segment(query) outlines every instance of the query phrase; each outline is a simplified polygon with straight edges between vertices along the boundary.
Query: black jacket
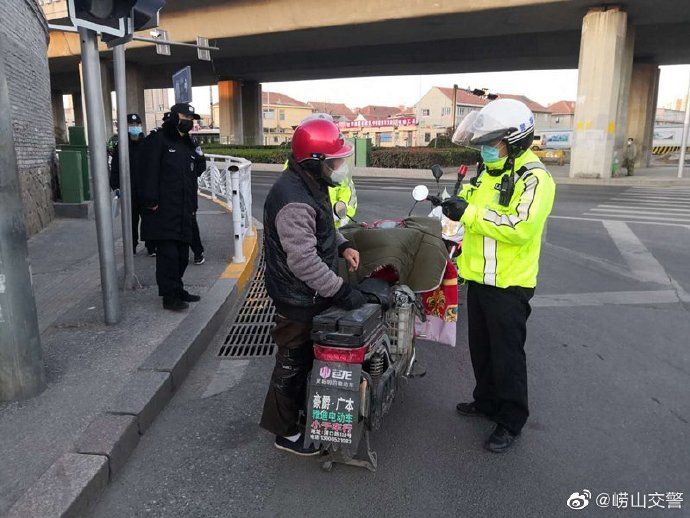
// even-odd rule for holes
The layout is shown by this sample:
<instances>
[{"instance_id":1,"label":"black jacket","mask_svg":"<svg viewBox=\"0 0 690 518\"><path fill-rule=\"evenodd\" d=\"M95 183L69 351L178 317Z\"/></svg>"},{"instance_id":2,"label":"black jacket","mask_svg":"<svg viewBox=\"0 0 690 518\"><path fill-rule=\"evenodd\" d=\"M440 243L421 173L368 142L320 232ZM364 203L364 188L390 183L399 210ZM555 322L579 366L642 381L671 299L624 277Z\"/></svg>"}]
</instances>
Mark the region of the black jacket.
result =
<instances>
[{"instance_id":1,"label":"black jacket","mask_svg":"<svg viewBox=\"0 0 690 518\"><path fill-rule=\"evenodd\" d=\"M137 161L137 190L138 200L142 208L142 239L147 241L164 240L173 240L192 243L192 221L197 208L197 178L198 156L195 151L196 147L188 135L181 136L174 125L166 123L162 128L149 134L142 144ZM156 211L150 209L157 205Z\"/></svg>"},{"instance_id":2,"label":"black jacket","mask_svg":"<svg viewBox=\"0 0 690 518\"><path fill-rule=\"evenodd\" d=\"M137 191L136 184L137 160L144 138L140 137L135 140L129 139L129 152L130 174L130 181L132 196L135 200ZM110 183L111 189L115 190L120 189L119 145L120 144L116 144L113 149L113 152L110 171Z\"/></svg>"},{"instance_id":3,"label":"black jacket","mask_svg":"<svg viewBox=\"0 0 690 518\"><path fill-rule=\"evenodd\" d=\"M322 297L292 272L288 265L288 256L282 245L277 226L276 219L283 208L290 204L304 204L312 208L315 215L316 254L337 275L338 267L338 234L335 228L327 186L324 182L317 180L291 158L288 168L274 184L268 193L264 206L264 250L266 263L265 280L267 290L279 313L288 318L304 321L308 321L332 303L331 299Z\"/></svg>"}]
</instances>

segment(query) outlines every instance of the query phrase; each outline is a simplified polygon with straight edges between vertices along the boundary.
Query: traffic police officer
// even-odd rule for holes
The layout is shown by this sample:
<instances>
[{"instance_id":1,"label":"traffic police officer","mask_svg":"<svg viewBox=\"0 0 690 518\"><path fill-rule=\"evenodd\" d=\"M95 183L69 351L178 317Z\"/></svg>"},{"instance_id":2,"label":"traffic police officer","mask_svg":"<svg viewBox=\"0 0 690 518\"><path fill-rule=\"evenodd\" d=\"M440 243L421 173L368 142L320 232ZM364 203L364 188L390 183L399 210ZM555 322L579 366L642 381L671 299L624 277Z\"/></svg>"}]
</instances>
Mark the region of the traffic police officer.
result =
<instances>
[{"instance_id":1,"label":"traffic police officer","mask_svg":"<svg viewBox=\"0 0 690 518\"><path fill-rule=\"evenodd\" d=\"M142 121L139 115L135 113L127 114L127 132L129 139L129 148L130 178L132 198L131 202L132 214L132 230L134 253L136 254L139 236L139 229L141 210L136 195L137 191L136 184L136 170L137 159L144 137L142 133ZM113 190L120 190L119 146L116 141L113 147L110 175L110 185ZM151 252L151 245L147 242L147 249Z\"/></svg>"},{"instance_id":2,"label":"traffic police officer","mask_svg":"<svg viewBox=\"0 0 690 518\"><path fill-rule=\"evenodd\" d=\"M199 119L192 106L186 103L178 103L171 108L169 117L159 131L153 132L144 140L138 162L137 183L140 203L143 208L142 237L147 241L154 241L156 249L156 278L160 295L163 299L163 308L178 311L188 308L188 303L200 300L199 296L191 294L185 290L182 279L189 261L189 247L193 237L193 228L197 202L197 184L195 171L199 164L196 145L189 136L195 120Z\"/></svg>"},{"instance_id":3,"label":"traffic police officer","mask_svg":"<svg viewBox=\"0 0 690 518\"><path fill-rule=\"evenodd\" d=\"M468 329L469 348L476 382L472 402L457 404L458 413L467 416L487 416L497 424L484 447L493 452L502 452L509 448L520 433L528 417L528 401L526 359L524 348L526 337L526 322L531 312L530 303L536 284L543 229L552 208L555 192L555 182L531 149L534 132L534 115L524 103L510 99L500 99L489 103L481 111L469 113L457 129L452 140L458 145L480 149L485 168L457 196L442 203L445 216L464 223L465 231L462 253L458 260L460 276L467 281Z\"/></svg>"}]
</instances>

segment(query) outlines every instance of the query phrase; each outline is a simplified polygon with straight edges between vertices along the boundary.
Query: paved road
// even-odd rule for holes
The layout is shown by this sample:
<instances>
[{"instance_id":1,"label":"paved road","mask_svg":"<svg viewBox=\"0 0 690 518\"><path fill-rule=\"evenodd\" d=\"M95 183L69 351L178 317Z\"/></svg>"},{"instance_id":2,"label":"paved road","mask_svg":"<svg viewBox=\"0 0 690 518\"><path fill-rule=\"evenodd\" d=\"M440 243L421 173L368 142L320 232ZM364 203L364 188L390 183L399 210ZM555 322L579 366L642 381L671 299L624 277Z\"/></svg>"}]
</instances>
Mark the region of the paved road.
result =
<instances>
[{"instance_id":1,"label":"paved road","mask_svg":"<svg viewBox=\"0 0 690 518\"><path fill-rule=\"evenodd\" d=\"M685 492L682 511L639 510L641 516L687 515L690 480L690 351L688 347L690 272L687 261L690 239L690 192L677 190L561 186L544 245L541 280L530 321L527 347L532 415L516 448L502 457L482 451L481 444L492 428L488 422L457 417L454 405L469 397L473 384L461 306L457 348L421 343L419 353L429 372L425 378L409 382L373 442L380 458L377 474L339 465L332 473L323 473L315 462L291 458L272 448L272 438L257 427L271 359L219 360L214 356L224 337L221 333L163 414L144 437L127 467L110 487L93 515L100 517L145 516L499 516L568 516L567 499L574 491L645 493ZM412 181L374 179L359 182L360 219L403 215L409 210ZM255 202L258 212L274 175L255 174ZM623 511L596 508L593 501L582 516L623 515Z\"/></svg>"}]
</instances>

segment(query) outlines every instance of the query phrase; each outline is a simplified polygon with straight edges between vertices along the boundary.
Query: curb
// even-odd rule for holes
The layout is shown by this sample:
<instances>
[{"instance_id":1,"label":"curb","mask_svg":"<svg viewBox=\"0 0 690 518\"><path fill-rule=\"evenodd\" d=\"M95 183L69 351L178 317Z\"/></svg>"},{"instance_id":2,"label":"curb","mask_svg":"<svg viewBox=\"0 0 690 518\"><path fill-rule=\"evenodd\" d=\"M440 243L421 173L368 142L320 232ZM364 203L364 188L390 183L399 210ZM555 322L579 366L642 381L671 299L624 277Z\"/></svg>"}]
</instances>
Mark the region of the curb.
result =
<instances>
[{"instance_id":1,"label":"curb","mask_svg":"<svg viewBox=\"0 0 690 518\"><path fill-rule=\"evenodd\" d=\"M96 503L107 486L124 466L144 434L173 396L223 323L231 307L248 282L259 255L258 232L262 225L255 222L255 234L244 239L245 264L229 264L204 297L135 371L127 384L114 398L105 410L94 418L76 441L72 452L64 453L9 509L8 518L64 518L82 516Z\"/></svg>"},{"instance_id":2,"label":"curb","mask_svg":"<svg viewBox=\"0 0 690 518\"><path fill-rule=\"evenodd\" d=\"M612 178L603 179L595 178L575 178L559 176L553 176L555 183L561 185L615 186L638 186L655 187L690 186L690 178L675 178L671 177L659 178L647 176ZM356 178L391 178L404 179L433 180L430 171L426 169L401 169L366 167L355 167L352 174ZM253 164L253 170L267 172L282 172L284 166L277 164ZM545 164L548 170L549 164Z\"/></svg>"}]
</instances>

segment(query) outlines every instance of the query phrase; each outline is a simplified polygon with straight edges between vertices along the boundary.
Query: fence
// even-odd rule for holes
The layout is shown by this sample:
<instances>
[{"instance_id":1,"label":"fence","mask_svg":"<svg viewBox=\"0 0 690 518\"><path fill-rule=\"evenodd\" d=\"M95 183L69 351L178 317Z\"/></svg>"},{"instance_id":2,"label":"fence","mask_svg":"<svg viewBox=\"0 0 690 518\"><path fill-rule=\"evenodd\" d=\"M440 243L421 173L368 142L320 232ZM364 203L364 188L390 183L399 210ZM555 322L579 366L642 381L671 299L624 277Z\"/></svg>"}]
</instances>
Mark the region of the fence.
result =
<instances>
[{"instance_id":1,"label":"fence","mask_svg":"<svg viewBox=\"0 0 690 518\"><path fill-rule=\"evenodd\" d=\"M212 197L214 201L219 200L225 203L232 211L234 242L234 250L233 263L245 263L243 243L245 236L253 236L252 211L251 173L252 163L242 158L220 155L206 155L207 170L198 178L199 191Z\"/></svg>"}]
</instances>

